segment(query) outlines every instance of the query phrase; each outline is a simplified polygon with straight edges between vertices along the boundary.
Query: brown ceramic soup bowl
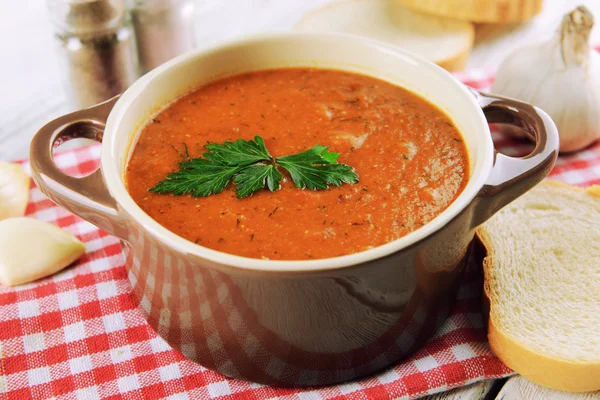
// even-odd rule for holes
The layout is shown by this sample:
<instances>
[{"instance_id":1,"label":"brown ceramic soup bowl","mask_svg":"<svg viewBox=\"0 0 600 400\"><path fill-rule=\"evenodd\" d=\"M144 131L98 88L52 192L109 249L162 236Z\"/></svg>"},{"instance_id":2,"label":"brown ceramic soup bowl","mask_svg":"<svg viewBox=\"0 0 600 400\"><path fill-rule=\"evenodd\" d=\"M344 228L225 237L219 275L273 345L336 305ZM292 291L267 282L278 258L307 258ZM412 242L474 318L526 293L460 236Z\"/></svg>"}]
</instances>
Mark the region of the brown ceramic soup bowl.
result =
<instances>
[{"instance_id":1,"label":"brown ceramic soup bowl","mask_svg":"<svg viewBox=\"0 0 600 400\"><path fill-rule=\"evenodd\" d=\"M121 239L134 296L149 324L162 338L189 358L226 375L273 385L320 385L353 379L380 370L417 350L445 320L451 306L468 257L475 228L508 203L541 181L549 172L557 157L558 137L555 126L543 111L523 103L477 92L460 84L448 72L421 58L377 42L351 36L315 34L280 34L258 37L184 55L142 77L119 98L59 118L42 128L31 143L31 166L34 179L42 191L53 201ZM143 212L129 196L124 183L124 173L130 150L141 127L168 102L207 82L240 72L289 66L324 67L357 72L391 82L428 99L446 113L461 132L469 153L471 175L465 189L447 209L421 228L397 240L363 252L328 259L285 261L253 259L227 254L196 245L167 230ZM101 168L85 178L73 178L62 173L53 162L52 146L70 137L90 137L102 142ZM514 124L535 137L535 150L525 158L513 158L495 152L488 126L489 122Z\"/></svg>"}]
</instances>

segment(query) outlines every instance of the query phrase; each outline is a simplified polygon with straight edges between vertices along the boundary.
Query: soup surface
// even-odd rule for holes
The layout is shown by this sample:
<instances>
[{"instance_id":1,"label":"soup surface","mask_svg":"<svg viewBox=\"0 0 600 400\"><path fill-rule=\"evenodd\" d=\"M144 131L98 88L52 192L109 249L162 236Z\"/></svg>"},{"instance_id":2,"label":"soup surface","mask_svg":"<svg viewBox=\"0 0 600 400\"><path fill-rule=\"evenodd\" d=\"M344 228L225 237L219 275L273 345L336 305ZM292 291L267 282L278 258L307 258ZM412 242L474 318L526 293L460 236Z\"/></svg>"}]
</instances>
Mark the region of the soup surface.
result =
<instances>
[{"instance_id":1,"label":"soup surface","mask_svg":"<svg viewBox=\"0 0 600 400\"><path fill-rule=\"evenodd\" d=\"M293 68L252 72L223 79L199 88L174 102L144 127L132 152L126 171L126 181L129 193L144 211L166 228L191 241L212 249L247 257L273 259L302 259L325 258L355 253L395 240L421 227L442 212L461 192L468 180L468 155L461 135L443 112L411 92L375 78L334 70ZM329 151L341 153L338 162L351 165L359 176L359 182L317 191L297 188L283 169L282 188L275 192L261 190L246 198L238 199L232 185L219 194L206 197L178 196L147 191L177 169L186 143L191 157L202 157L207 142L218 143L239 139L249 140L257 135L262 137L270 154L276 157L305 151L317 144L329 146Z\"/></svg>"}]
</instances>

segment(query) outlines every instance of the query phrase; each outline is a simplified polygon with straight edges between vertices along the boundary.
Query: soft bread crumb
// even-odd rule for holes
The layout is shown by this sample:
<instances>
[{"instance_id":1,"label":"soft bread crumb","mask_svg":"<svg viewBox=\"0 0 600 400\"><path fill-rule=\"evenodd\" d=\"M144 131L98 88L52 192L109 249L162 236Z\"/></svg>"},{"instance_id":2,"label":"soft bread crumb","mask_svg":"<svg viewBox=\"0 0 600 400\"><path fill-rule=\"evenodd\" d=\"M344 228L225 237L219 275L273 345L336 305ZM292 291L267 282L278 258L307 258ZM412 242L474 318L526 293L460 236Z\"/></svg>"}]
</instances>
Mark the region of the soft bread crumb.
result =
<instances>
[{"instance_id":1,"label":"soft bread crumb","mask_svg":"<svg viewBox=\"0 0 600 400\"><path fill-rule=\"evenodd\" d=\"M490 304L488 336L492 350L508 366L532 381L555 389L579 392L600 390L600 209L599 186L583 189L547 180L505 208L477 230L489 254L484 260L484 290Z\"/></svg>"},{"instance_id":2,"label":"soft bread crumb","mask_svg":"<svg viewBox=\"0 0 600 400\"><path fill-rule=\"evenodd\" d=\"M578 190L563 184L548 182L538 186L505 208L484 225L480 232L489 254L486 260L486 291L492 305L490 317L499 329L532 350L565 360L600 362L600 201L589 192L599 193L598 187L590 191Z\"/></svg>"}]
</instances>

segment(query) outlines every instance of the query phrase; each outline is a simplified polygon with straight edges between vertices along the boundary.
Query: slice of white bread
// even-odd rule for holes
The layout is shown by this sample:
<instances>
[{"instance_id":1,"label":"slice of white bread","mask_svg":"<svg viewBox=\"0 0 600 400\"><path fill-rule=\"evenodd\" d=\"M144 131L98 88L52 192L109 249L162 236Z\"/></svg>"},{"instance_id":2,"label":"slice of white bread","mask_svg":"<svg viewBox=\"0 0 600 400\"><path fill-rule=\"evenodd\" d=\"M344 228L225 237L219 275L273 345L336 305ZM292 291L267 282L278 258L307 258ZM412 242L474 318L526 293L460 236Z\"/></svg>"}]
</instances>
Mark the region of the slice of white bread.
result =
<instances>
[{"instance_id":1,"label":"slice of white bread","mask_svg":"<svg viewBox=\"0 0 600 400\"><path fill-rule=\"evenodd\" d=\"M547 180L504 208L481 227L477 232L488 253L484 261L484 294L489 302L488 337L492 350L502 362L531 381L554 389L577 392L600 390L600 186L595 186L584 190L554 181Z\"/></svg>"},{"instance_id":2,"label":"slice of white bread","mask_svg":"<svg viewBox=\"0 0 600 400\"><path fill-rule=\"evenodd\" d=\"M397 0L399 4L418 11L430 13L439 16L475 22L499 23L516 22L527 20L540 12L543 4L543 0Z\"/></svg>"},{"instance_id":3,"label":"slice of white bread","mask_svg":"<svg viewBox=\"0 0 600 400\"><path fill-rule=\"evenodd\" d=\"M473 44L474 28L472 24L467 22L442 18L418 12L402 7L393 0L344 0L326 6L310 13L301 18L294 29L299 31L310 32L338 32L358 35L389 43L425 57L450 71L456 71L464 68Z\"/></svg>"}]
</instances>

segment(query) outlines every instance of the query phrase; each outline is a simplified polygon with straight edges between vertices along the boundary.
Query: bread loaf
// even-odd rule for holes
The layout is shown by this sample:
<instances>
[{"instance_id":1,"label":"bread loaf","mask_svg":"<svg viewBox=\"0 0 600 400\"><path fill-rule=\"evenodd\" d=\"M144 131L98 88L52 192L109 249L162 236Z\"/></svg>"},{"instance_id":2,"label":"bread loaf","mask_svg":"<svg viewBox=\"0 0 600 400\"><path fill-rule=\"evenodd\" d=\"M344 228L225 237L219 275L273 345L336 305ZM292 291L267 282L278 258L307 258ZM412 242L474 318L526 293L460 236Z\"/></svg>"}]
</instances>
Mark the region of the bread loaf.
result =
<instances>
[{"instance_id":1,"label":"bread loaf","mask_svg":"<svg viewBox=\"0 0 600 400\"><path fill-rule=\"evenodd\" d=\"M424 57L450 71L456 71L464 68L473 44L474 29L472 24L464 21L450 20L414 11L400 6L393 0L343 0L329 5L305 15L295 26L295 30L307 32L338 32L358 35L378 40L400 47Z\"/></svg>"},{"instance_id":2,"label":"bread loaf","mask_svg":"<svg viewBox=\"0 0 600 400\"><path fill-rule=\"evenodd\" d=\"M543 0L397 0L400 5L417 11L424 12L441 17L458 19L461 20L482 23L504 23L525 21L538 14L542 10Z\"/></svg>"}]
</instances>

